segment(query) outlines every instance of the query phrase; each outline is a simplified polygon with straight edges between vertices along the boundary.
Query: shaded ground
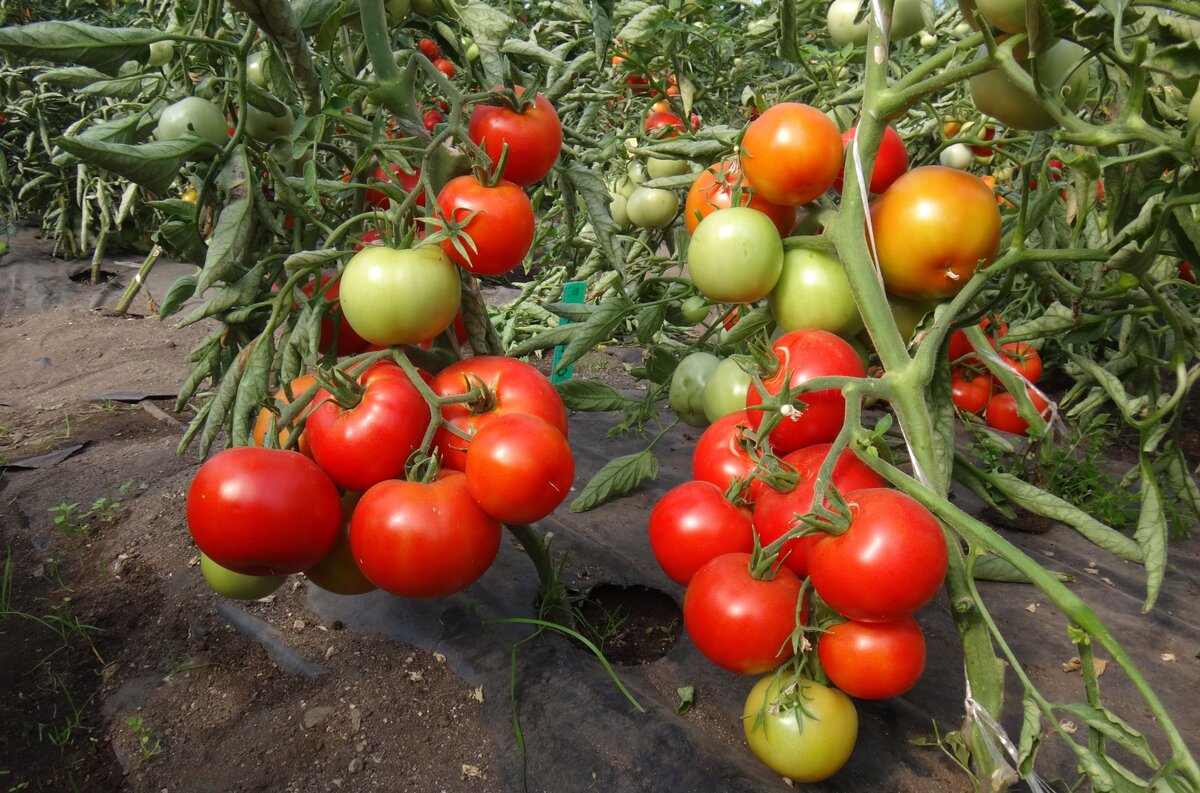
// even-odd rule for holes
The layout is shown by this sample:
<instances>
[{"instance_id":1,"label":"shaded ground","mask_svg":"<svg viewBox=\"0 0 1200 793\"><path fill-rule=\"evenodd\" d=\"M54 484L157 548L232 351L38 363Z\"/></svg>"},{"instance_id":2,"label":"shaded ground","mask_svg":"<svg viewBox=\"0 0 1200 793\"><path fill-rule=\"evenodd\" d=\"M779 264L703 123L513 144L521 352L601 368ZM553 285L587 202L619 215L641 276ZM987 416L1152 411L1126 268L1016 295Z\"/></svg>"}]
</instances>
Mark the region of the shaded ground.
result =
<instances>
[{"instance_id":1,"label":"shaded ground","mask_svg":"<svg viewBox=\"0 0 1200 793\"><path fill-rule=\"evenodd\" d=\"M126 319L88 309L94 303L113 304L133 270L106 264L119 278L99 288L67 280L74 266L39 257L37 271L12 265L42 254L40 244L19 238L0 267L0 459L8 463L82 446L49 468L7 468L0 477L0 701L9 717L0 731L0 784L4 789L109 791L321 791L349 789L448 791L539 791L746 791L785 788L746 751L737 717L752 680L723 673L706 662L679 632L672 607L683 595L656 567L644 538L646 514L659 495L686 478L695 431L670 433L659 445L662 472L653 487L581 516L561 510L542 524L566 556L567 581L579 591L604 582L664 591L650 611L640 608L651 596L625 591L583 606L599 629L590 637L615 656L655 649L652 663L615 670L647 713L638 713L594 658L560 635L525 641L534 628L480 619L532 615L535 582L520 550L507 541L494 568L475 586L459 596L415 603L376 593L354 599L329 595L294 577L270 599L249 603L222 600L204 585L184 521L184 494L199 459L174 454L186 416L174 416L172 394L188 372L184 356L206 328L173 330L154 319ZM1200 587L1198 540L1176 543L1159 610L1141 617L1141 571L1082 544L1075 535L1056 526L1043 534L1011 534L1012 541L1076 579L1075 591L1098 607L1175 713L1186 736L1200 735L1200 714L1191 706L1200 683L1200 616L1194 606ZM850 765L821 790L959 791L969 783L944 753L911 742L959 726L963 695L960 655L946 604L938 601L919 615L930 646L929 670L914 691L893 701L860 704L860 741ZM984 584L982 590L1025 670L1054 702L1082 697L1080 674L1062 668L1075 654L1063 616L1027 586ZM578 487L609 458L641 448L636 439L606 440L612 417L576 416L572 424ZM1113 709L1152 736L1158 735L1129 683L1112 667L1100 682ZM623 388L630 351L610 349L582 361L576 376L603 377ZM1041 767L1046 778L1074 780L1072 759L1051 746ZM165 262L148 285L157 298L177 273ZM695 706L678 716L679 687L695 688ZM1019 726L1019 692L1011 691L1007 728ZM516 714L528 752L523 757L513 733Z\"/></svg>"}]
</instances>

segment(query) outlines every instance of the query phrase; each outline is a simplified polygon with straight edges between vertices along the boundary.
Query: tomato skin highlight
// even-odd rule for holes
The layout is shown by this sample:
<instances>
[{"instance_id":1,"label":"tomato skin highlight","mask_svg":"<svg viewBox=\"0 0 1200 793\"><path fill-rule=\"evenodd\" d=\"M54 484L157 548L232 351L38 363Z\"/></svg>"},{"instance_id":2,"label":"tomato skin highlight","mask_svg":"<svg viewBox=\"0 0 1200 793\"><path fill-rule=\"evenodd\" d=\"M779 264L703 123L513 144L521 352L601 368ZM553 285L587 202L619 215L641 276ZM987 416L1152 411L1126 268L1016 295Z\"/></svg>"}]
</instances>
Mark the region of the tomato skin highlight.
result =
<instances>
[{"instance_id":1,"label":"tomato skin highlight","mask_svg":"<svg viewBox=\"0 0 1200 793\"><path fill-rule=\"evenodd\" d=\"M312 460L295 451L266 449L252 446L231 448L214 455L198 468L187 493L187 525L199 549L219 566L240 574L256 576L285 575L302 571L318 563L334 546L340 529L341 511L337 490L332 481Z\"/></svg>"},{"instance_id":2,"label":"tomato skin highlight","mask_svg":"<svg viewBox=\"0 0 1200 793\"><path fill-rule=\"evenodd\" d=\"M898 696L910 690L923 674L926 658L926 643L920 626L912 616L904 616L892 621L871 623L850 621L831 626L819 638L817 648L821 665L833 684L850 696L862 699L883 699Z\"/></svg>"},{"instance_id":3,"label":"tomato skin highlight","mask_svg":"<svg viewBox=\"0 0 1200 793\"><path fill-rule=\"evenodd\" d=\"M448 257L468 271L484 275L498 275L509 272L520 265L531 248L535 231L535 219L531 202L523 190L513 182L502 179L494 188L481 184L471 174L451 179L436 197L439 210L448 221L461 222L475 213L462 229L474 241L475 251L462 239L458 240L466 253L460 253L450 238L439 243Z\"/></svg>"},{"instance_id":4,"label":"tomato skin highlight","mask_svg":"<svg viewBox=\"0 0 1200 793\"><path fill-rule=\"evenodd\" d=\"M508 156L503 178L518 185L528 186L544 178L556 163L562 146L563 134L561 123L554 107L546 97L538 93L533 104L518 112L508 107L477 105L471 111L468 133L471 140L485 150L493 163L498 162L504 145L508 144ZM524 89L518 86L515 90L520 97Z\"/></svg>"},{"instance_id":5,"label":"tomato skin highlight","mask_svg":"<svg viewBox=\"0 0 1200 793\"><path fill-rule=\"evenodd\" d=\"M748 569L750 553L730 553L714 558L695 573L688 585L683 606L685 629L700 652L719 667L738 674L760 674L775 668L794 654L789 639L794 629L801 595L801 582L790 570L782 569L770 580L759 580L752 577Z\"/></svg>"},{"instance_id":6,"label":"tomato skin highlight","mask_svg":"<svg viewBox=\"0 0 1200 793\"><path fill-rule=\"evenodd\" d=\"M648 529L651 548L664 573L675 582L686 586L698 570L714 558L729 553L749 553L753 547L750 510L737 507L726 500L722 491L710 482L692 480L667 491L651 510Z\"/></svg>"},{"instance_id":7,"label":"tomato skin highlight","mask_svg":"<svg viewBox=\"0 0 1200 793\"><path fill-rule=\"evenodd\" d=\"M567 440L558 429L540 417L522 413L510 413L497 417L480 428L472 438L466 458L466 477L469 493L486 513L504 523L530 523L543 519L561 504L570 490L575 470L574 458Z\"/></svg>"},{"instance_id":8,"label":"tomato skin highlight","mask_svg":"<svg viewBox=\"0 0 1200 793\"><path fill-rule=\"evenodd\" d=\"M835 774L849 759L856 743L858 727L857 712L851 700L842 692L806 679L799 680L799 690L781 695L778 680L772 675L759 680L748 695L743 710L742 720L745 737L753 753L773 771L801 783L819 782ZM795 708L802 706L809 714L798 724Z\"/></svg>"},{"instance_id":9,"label":"tomato skin highlight","mask_svg":"<svg viewBox=\"0 0 1200 793\"><path fill-rule=\"evenodd\" d=\"M502 529L500 523L482 511L468 492L465 475L460 472L446 471L430 484L390 479L379 483L363 494L351 520L350 539L354 560L367 578L381 589L401 597L422 598L445 596L464 589L484 574L494 560L500 544Z\"/></svg>"},{"instance_id":10,"label":"tomato skin highlight","mask_svg":"<svg viewBox=\"0 0 1200 793\"><path fill-rule=\"evenodd\" d=\"M990 264L998 254L1001 223L999 208L993 193L981 179L966 172L942 166L923 166L907 172L871 203L870 209L875 251L888 293L902 297L920 300L938 300L952 297L962 289L978 267Z\"/></svg>"},{"instance_id":11,"label":"tomato skin highlight","mask_svg":"<svg viewBox=\"0 0 1200 793\"><path fill-rule=\"evenodd\" d=\"M826 192L833 184L842 166L843 148L841 134L834 123L817 109L805 104L786 102L770 107L749 125L742 140L741 157L742 168L759 193L771 203L793 206L809 202Z\"/></svg>"}]
</instances>

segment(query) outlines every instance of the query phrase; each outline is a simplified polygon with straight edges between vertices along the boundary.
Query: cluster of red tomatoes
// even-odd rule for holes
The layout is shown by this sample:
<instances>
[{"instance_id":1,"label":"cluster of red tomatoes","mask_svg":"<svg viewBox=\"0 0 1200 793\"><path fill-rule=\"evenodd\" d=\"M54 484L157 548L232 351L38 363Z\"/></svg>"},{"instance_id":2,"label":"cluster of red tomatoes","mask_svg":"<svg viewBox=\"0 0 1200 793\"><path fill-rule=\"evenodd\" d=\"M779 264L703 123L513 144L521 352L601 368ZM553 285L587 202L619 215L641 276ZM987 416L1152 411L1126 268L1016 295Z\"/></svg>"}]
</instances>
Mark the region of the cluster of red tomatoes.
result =
<instances>
[{"instance_id":1,"label":"cluster of red tomatoes","mask_svg":"<svg viewBox=\"0 0 1200 793\"><path fill-rule=\"evenodd\" d=\"M831 484L847 502L843 523L804 536L800 517L811 514L819 471L844 420L845 399L837 389L799 394L801 406L763 407L764 396L752 387L745 398L746 409L718 418L698 439L693 456L692 479L668 492L655 506L648 522L653 554L669 577L686 587L684 625L698 649L718 666L740 674L760 674L774 670L804 648L796 627L823 628L816 646L822 669L836 687L856 698L884 698L899 695L914 685L924 669L925 643L913 614L940 588L948 563L943 531L931 514L911 497L885 487L885 481L845 449L832 468ZM862 376L862 360L848 343L828 331L808 329L786 333L773 344L776 370L763 380L767 400L823 375ZM760 730L747 702L746 736L758 755L779 772L805 782L833 774L846 761L853 746L855 725L815 770L771 749L774 741L789 741L795 730ZM846 620L809 627L809 603L801 601L806 576L825 606L822 615L836 613ZM834 722L845 727L854 706L833 695L828 706L842 714ZM784 416L764 440L756 436L769 408ZM754 553L756 544L778 555L761 561ZM752 699L761 703L766 683L756 687ZM807 679L801 686L811 695L819 684ZM809 741L825 728L809 724Z\"/></svg>"},{"instance_id":2,"label":"cluster of red tomatoes","mask_svg":"<svg viewBox=\"0 0 1200 793\"><path fill-rule=\"evenodd\" d=\"M951 392L954 403L960 410L976 415L983 414L988 425L992 428L1015 434L1025 434L1029 427L1028 422L1019 415L1016 397L1004 388L979 359L978 354L991 355L1018 374L1031 386L1025 390L1037 412L1044 418L1048 418L1049 404L1040 391L1032 386L1040 379L1043 369L1041 357L1034 347L1024 342L1003 342L1002 338L1007 333L1008 327L999 317L983 319L978 325L987 335L991 348L978 353L962 330L955 331L951 336L948 353L952 365L951 376Z\"/></svg>"},{"instance_id":3,"label":"cluster of red tomatoes","mask_svg":"<svg viewBox=\"0 0 1200 793\"><path fill-rule=\"evenodd\" d=\"M272 592L288 574L302 572L318 586L340 594L360 594L378 588L403 597L442 597L470 585L488 569L498 552L503 523L528 523L544 518L564 500L574 478L574 460L568 441L566 408L547 378L528 364L502 357L481 356L462 360L431 377L386 360L371 365L355 377L322 387L311 375L291 383L292 397L314 390L294 450L264 448L273 412L264 408L254 432L257 445L228 449L207 460L196 473L186 498L189 530L202 553L203 572L216 591L233 597L256 598ZM433 426L431 458L416 456ZM287 445L295 426L283 427L279 441ZM286 407L289 394L281 392L278 402ZM414 458L441 462L414 465ZM431 403L439 413L434 426Z\"/></svg>"}]
</instances>

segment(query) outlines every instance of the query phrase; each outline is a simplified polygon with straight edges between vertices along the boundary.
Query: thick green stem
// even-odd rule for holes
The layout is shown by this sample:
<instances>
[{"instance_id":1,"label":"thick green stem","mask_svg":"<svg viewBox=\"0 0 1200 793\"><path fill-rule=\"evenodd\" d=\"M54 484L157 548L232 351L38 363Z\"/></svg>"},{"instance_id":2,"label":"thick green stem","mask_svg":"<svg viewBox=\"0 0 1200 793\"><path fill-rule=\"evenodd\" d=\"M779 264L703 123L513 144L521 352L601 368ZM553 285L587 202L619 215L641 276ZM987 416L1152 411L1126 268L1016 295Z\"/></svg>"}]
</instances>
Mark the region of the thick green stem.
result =
<instances>
[{"instance_id":1,"label":"thick green stem","mask_svg":"<svg viewBox=\"0 0 1200 793\"><path fill-rule=\"evenodd\" d=\"M125 313L144 283L154 265L164 252L160 245L155 244L142 264L134 278L123 294L115 309L116 313Z\"/></svg>"}]
</instances>

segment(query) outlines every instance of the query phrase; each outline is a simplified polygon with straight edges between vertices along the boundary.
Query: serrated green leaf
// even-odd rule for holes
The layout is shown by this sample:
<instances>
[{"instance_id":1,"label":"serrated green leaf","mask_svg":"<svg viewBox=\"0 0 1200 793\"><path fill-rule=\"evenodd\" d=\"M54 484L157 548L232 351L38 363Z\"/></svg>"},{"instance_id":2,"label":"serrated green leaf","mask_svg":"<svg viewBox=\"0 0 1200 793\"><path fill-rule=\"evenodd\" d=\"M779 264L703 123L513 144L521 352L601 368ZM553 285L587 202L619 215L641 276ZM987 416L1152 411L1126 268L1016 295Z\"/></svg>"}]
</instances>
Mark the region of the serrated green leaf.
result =
<instances>
[{"instance_id":1,"label":"serrated green leaf","mask_svg":"<svg viewBox=\"0 0 1200 793\"><path fill-rule=\"evenodd\" d=\"M74 137L95 141L105 141L116 143L133 144L142 139L155 122L149 112L118 117L86 127Z\"/></svg>"},{"instance_id":2,"label":"serrated green leaf","mask_svg":"<svg viewBox=\"0 0 1200 793\"><path fill-rule=\"evenodd\" d=\"M565 62L559 57L532 42L518 39L506 39L499 50L506 54L519 56L519 57L552 66L561 66Z\"/></svg>"},{"instance_id":3,"label":"serrated green leaf","mask_svg":"<svg viewBox=\"0 0 1200 793\"><path fill-rule=\"evenodd\" d=\"M667 305L663 303L656 303L647 306L638 312L636 322L636 337L641 344L648 345L662 328L666 318L667 310Z\"/></svg>"},{"instance_id":4,"label":"serrated green leaf","mask_svg":"<svg viewBox=\"0 0 1200 793\"><path fill-rule=\"evenodd\" d=\"M1085 703L1056 704L1056 710L1061 710L1071 714L1090 727L1121 746L1150 767L1156 767L1158 763L1144 735L1107 709L1095 707Z\"/></svg>"},{"instance_id":5,"label":"serrated green leaf","mask_svg":"<svg viewBox=\"0 0 1200 793\"><path fill-rule=\"evenodd\" d=\"M251 183L244 146L237 146L218 178L226 194L226 202L217 218L213 234L209 241L204 267L198 279L197 294L202 294L209 286L224 278L235 268L241 264L246 255L253 227L253 204L250 197Z\"/></svg>"},{"instance_id":6,"label":"serrated green leaf","mask_svg":"<svg viewBox=\"0 0 1200 793\"><path fill-rule=\"evenodd\" d=\"M109 97L117 99L133 100L152 93L161 86L162 80L158 77L134 76L112 79L106 79L81 88L76 91L77 96L96 97Z\"/></svg>"},{"instance_id":7,"label":"serrated green leaf","mask_svg":"<svg viewBox=\"0 0 1200 793\"><path fill-rule=\"evenodd\" d=\"M646 7L637 13L625 23L617 37L623 42L630 44L635 44L651 36L660 21L666 18L668 11L665 6L656 4Z\"/></svg>"},{"instance_id":8,"label":"serrated green leaf","mask_svg":"<svg viewBox=\"0 0 1200 793\"><path fill-rule=\"evenodd\" d=\"M338 249L330 248L312 251L304 251L292 254L284 261L284 268L291 270L295 270L319 267L344 257L347 253Z\"/></svg>"},{"instance_id":9,"label":"serrated green leaf","mask_svg":"<svg viewBox=\"0 0 1200 793\"><path fill-rule=\"evenodd\" d=\"M597 345L605 342L612 338L617 328L636 307L629 299L621 295L615 295L599 305L596 311L584 322L569 326L573 331L560 359L558 367L560 371L576 361Z\"/></svg>"},{"instance_id":10,"label":"serrated green leaf","mask_svg":"<svg viewBox=\"0 0 1200 793\"><path fill-rule=\"evenodd\" d=\"M200 236L197 225L194 219L168 219L160 226L155 238L157 242L173 255L196 265L203 265L207 252L207 248Z\"/></svg>"},{"instance_id":11,"label":"serrated green leaf","mask_svg":"<svg viewBox=\"0 0 1200 793\"><path fill-rule=\"evenodd\" d=\"M749 339L763 331L774 326L775 322L774 317L768 307L760 307L752 310L740 318L735 326L726 335L721 343L722 347L733 347Z\"/></svg>"},{"instance_id":12,"label":"serrated green leaf","mask_svg":"<svg viewBox=\"0 0 1200 793\"><path fill-rule=\"evenodd\" d=\"M566 190L566 184L574 190L595 232L602 252L610 264L619 272L623 271L624 265L623 257L617 249L614 237L617 230L609 209L612 198L600 175L573 162L560 170Z\"/></svg>"},{"instance_id":13,"label":"serrated green leaf","mask_svg":"<svg viewBox=\"0 0 1200 793\"><path fill-rule=\"evenodd\" d=\"M318 30L336 13L340 25L341 11L345 6L342 0L292 0L291 5L301 27L305 33L311 34Z\"/></svg>"},{"instance_id":14,"label":"serrated green leaf","mask_svg":"<svg viewBox=\"0 0 1200 793\"><path fill-rule=\"evenodd\" d=\"M178 139L133 145L105 141L81 135L60 137L54 142L76 157L124 177L155 193L166 193L178 176L183 164L195 154L202 151L211 152L216 150L213 144L197 136L189 134Z\"/></svg>"},{"instance_id":15,"label":"serrated green leaf","mask_svg":"<svg viewBox=\"0 0 1200 793\"><path fill-rule=\"evenodd\" d=\"M590 480L570 506L568 511L575 513L587 511L615 497L628 494L648 478L656 478L659 466L658 461L650 448L640 452L619 457L610 461Z\"/></svg>"},{"instance_id":16,"label":"serrated green leaf","mask_svg":"<svg viewBox=\"0 0 1200 793\"><path fill-rule=\"evenodd\" d=\"M458 10L463 24L471 33L479 47L480 60L488 85L500 85L504 83L505 69L504 59L500 55L501 46L514 23L513 19L505 13L478 0L473 0Z\"/></svg>"},{"instance_id":17,"label":"serrated green leaf","mask_svg":"<svg viewBox=\"0 0 1200 793\"><path fill-rule=\"evenodd\" d=\"M49 21L0 28L0 50L23 58L44 60L55 63L72 63L94 67L110 75L115 75L123 63L129 60L144 62L149 56L149 44L165 37L162 32L144 28L107 28L76 21Z\"/></svg>"},{"instance_id":18,"label":"serrated green leaf","mask_svg":"<svg viewBox=\"0 0 1200 793\"><path fill-rule=\"evenodd\" d=\"M623 410L636 401L623 395L610 385L597 380L585 379L572 379L556 384L555 386L567 409L585 412L599 412Z\"/></svg>"}]
</instances>

